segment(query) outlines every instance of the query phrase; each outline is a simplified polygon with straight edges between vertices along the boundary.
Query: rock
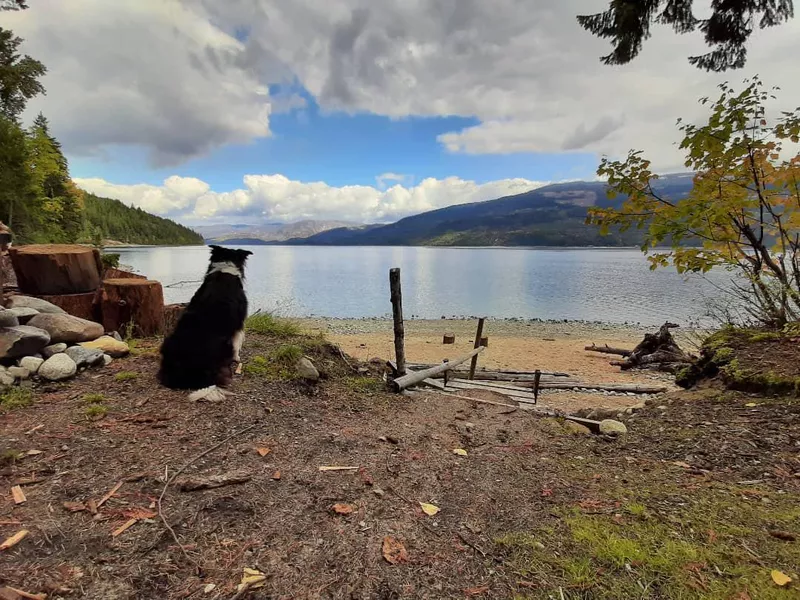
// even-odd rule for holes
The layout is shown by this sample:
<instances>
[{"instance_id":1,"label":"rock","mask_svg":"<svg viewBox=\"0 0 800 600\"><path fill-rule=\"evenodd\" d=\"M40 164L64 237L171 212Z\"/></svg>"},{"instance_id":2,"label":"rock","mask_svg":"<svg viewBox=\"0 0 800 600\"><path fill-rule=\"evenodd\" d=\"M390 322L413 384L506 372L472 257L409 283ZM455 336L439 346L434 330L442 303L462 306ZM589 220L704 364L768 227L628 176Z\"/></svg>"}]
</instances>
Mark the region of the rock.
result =
<instances>
[{"instance_id":1,"label":"rock","mask_svg":"<svg viewBox=\"0 0 800 600\"><path fill-rule=\"evenodd\" d=\"M572 421L566 421L563 426L565 430L569 433L579 435L591 435L591 430L587 427L579 423Z\"/></svg>"},{"instance_id":2,"label":"rock","mask_svg":"<svg viewBox=\"0 0 800 600\"><path fill-rule=\"evenodd\" d=\"M7 304L8 308L28 308L36 310L38 313L57 314L66 314L66 312L61 308L51 303L41 299L29 296L19 295L13 295L8 299Z\"/></svg>"},{"instance_id":3,"label":"rock","mask_svg":"<svg viewBox=\"0 0 800 600\"><path fill-rule=\"evenodd\" d=\"M114 360L113 359L110 355L106 354L103 354L103 365L106 366L112 362Z\"/></svg>"},{"instance_id":4,"label":"rock","mask_svg":"<svg viewBox=\"0 0 800 600\"><path fill-rule=\"evenodd\" d=\"M591 410L586 414L586 418L601 421L605 419L610 419L614 417L619 413L619 409L611 408L596 408Z\"/></svg>"},{"instance_id":5,"label":"rock","mask_svg":"<svg viewBox=\"0 0 800 600\"><path fill-rule=\"evenodd\" d=\"M105 335L92 341L84 342L79 344L81 347L100 350L114 358L119 358L127 355L130 351L129 346L125 342L119 341L110 336Z\"/></svg>"},{"instance_id":6,"label":"rock","mask_svg":"<svg viewBox=\"0 0 800 600\"><path fill-rule=\"evenodd\" d=\"M25 324L33 317L41 313L37 310L27 307L8 308L5 312L10 314L16 317L19 323Z\"/></svg>"},{"instance_id":7,"label":"rock","mask_svg":"<svg viewBox=\"0 0 800 600\"><path fill-rule=\"evenodd\" d=\"M50 333L51 339L54 343L62 342L73 343L94 340L103 335L104 330L101 324L65 314L43 314L35 315L29 322L29 325L43 329Z\"/></svg>"},{"instance_id":8,"label":"rock","mask_svg":"<svg viewBox=\"0 0 800 600\"><path fill-rule=\"evenodd\" d=\"M19 366L28 370L30 374L36 374L44 361L42 358L31 356L27 356L22 358L19 362Z\"/></svg>"},{"instance_id":9,"label":"rock","mask_svg":"<svg viewBox=\"0 0 800 600\"><path fill-rule=\"evenodd\" d=\"M7 386L15 384L15 378L4 370L0 372L0 385L4 385Z\"/></svg>"},{"instance_id":10,"label":"rock","mask_svg":"<svg viewBox=\"0 0 800 600\"><path fill-rule=\"evenodd\" d=\"M13 313L8 310L2 309L4 310L0 310L0 327L14 327L19 325L19 322L17 318Z\"/></svg>"},{"instance_id":11,"label":"rock","mask_svg":"<svg viewBox=\"0 0 800 600\"><path fill-rule=\"evenodd\" d=\"M295 366L298 375L302 378L311 381L319 381L320 375L317 369L311 361L311 360L306 357L301 357L297 362Z\"/></svg>"},{"instance_id":12,"label":"rock","mask_svg":"<svg viewBox=\"0 0 800 600\"><path fill-rule=\"evenodd\" d=\"M124 341L120 334L116 331L114 331L109 334L106 335L108 335L114 339L121 342Z\"/></svg>"},{"instance_id":13,"label":"rock","mask_svg":"<svg viewBox=\"0 0 800 600\"><path fill-rule=\"evenodd\" d=\"M50 334L45 330L31 326L23 325L13 327L7 327L0 330L0 358L14 358L34 354L38 352L50 342Z\"/></svg>"},{"instance_id":14,"label":"rock","mask_svg":"<svg viewBox=\"0 0 800 600\"><path fill-rule=\"evenodd\" d=\"M52 381L60 381L74 376L77 371L77 365L66 353L60 353L52 356L45 361L39 368L38 375L43 378Z\"/></svg>"},{"instance_id":15,"label":"rock","mask_svg":"<svg viewBox=\"0 0 800 600\"><path fill-rule=\"evenodd\" d=\"M44 347L41 351L42 356L46 359L55 354L61 353L65 351L68 347L66 343L57 343Z\"/></svg>"},{"instance_id":16,"label":"rock","mask_svg":"<svg viewBox=\"0 0 800 600\"><path fill-rule=\"evenodd\" d=\"M81 346L68 347L65 353L68 356L74 361L79 368L87 366L95 366L103 363L103 358L104 354L102 350L90 348L86 348Z\"/></svg>"},{"instance_id":17,"label":"rock","mask_svg":"<svg viewBox=\"0 0 800 600\"><path fill-rule=\"evenodd\" d=\"M17 366L12 366L7 369L7 374L17 379L25 380L29 378L31 374L29 370L23 367Z\"/></svg>"},{"instance_id":18,"label":"rock","mask_svg":"<svg viewBox=\"0 0 800 600\"><path fill-rule=\"evenodd\" d=\"M600 422L599 427L601 434L610 435L619 435L626 434L628 430L624 423L610 419L605 419Z\"/></svg>"}]
</instances>

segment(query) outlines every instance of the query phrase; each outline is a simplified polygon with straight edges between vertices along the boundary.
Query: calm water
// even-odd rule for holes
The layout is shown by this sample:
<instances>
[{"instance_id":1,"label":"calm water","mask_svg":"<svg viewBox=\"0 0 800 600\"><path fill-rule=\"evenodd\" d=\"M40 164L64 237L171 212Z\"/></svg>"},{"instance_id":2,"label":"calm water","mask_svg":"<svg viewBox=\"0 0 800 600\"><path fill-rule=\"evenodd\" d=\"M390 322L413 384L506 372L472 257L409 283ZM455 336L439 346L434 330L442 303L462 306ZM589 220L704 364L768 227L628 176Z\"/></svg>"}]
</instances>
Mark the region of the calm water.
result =
<instances>
[{"instance_id":1,"label":"calm water","mask_svg":"<svg viewBox=\"0 0 800 600\"><path fill-rule=\"evenodd\" d=\"M729 279L725 272L708 277L685 277L668 268L652 272L639 250L624 249L434 248L410 247L344 247L252 246L247 272L247 287L251 309L275 310L287 316L370 317L391 315L387 275L390 267L401 267L405 317L427 318L482 315L501 318L508 317L642 323L652 325L671 320L685 325L703 319L709 298L720 297L719 287ZM208 247L149 247L120 249L121 263L164 284L166 302L188 302L207 268Z\"/></svg>"}]
</instances>

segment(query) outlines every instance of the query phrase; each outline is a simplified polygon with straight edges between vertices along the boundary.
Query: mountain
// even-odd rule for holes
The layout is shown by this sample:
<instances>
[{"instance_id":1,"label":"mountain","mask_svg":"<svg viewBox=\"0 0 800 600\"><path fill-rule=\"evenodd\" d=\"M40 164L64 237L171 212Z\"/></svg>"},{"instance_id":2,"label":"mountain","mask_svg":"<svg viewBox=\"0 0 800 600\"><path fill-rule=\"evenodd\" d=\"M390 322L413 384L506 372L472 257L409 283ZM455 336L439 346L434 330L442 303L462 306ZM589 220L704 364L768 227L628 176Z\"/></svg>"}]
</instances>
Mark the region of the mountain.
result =
<instances>
[{"instance_id":1,"label":"mountain","mask_svg":"<svg viewBox=\"0 0 800 600\"><path fill-rule=\"evenodd\" d=\"M281 242L291 239L307 238L332 229L352 227L352 223L344 221L322 220L304 220L292 223L266 223L258 225L221 225L197 226L192 228L208 242L223 242L231 244L262 244L272 242Z\"/></svg>"},{"instance_id":2,"label":"mountain","mask_svg":"<svg viewBox=\"0 0 800 600\"><path fill-rule=\"evenodd\" d=\"M83 237L87 240L112 240L128 244L153 245L194 245L203 243L203 238L192 230L173 221L150 214L138 208L132 208L117 200L100 197L87 193L84 197L83 209L84 231Z\"/></svg>"},{"instance_id":3,"label":"mountain","mask_svg":"<svg viewBox=\"0 0 800 600\"><path fill-rule=\"evenodd\" d=\"M598 227L584 224L588 207L619 207L625 199L621 195L610 201L606 195L607 185L602 182L569 182L545 186L522 194L486 201L452 206L408 217L388 225L341 228L333 229L307 237L287 240L283 243L298 245L422 245L445 246L628 246L640 244L642 237L640 231L612 232L606 236L601 235ZM653 182L653 188L665 197L676 199L683 197L692 189L693 174L674 174L664 176Z\"/></svg>"}]
</instances>

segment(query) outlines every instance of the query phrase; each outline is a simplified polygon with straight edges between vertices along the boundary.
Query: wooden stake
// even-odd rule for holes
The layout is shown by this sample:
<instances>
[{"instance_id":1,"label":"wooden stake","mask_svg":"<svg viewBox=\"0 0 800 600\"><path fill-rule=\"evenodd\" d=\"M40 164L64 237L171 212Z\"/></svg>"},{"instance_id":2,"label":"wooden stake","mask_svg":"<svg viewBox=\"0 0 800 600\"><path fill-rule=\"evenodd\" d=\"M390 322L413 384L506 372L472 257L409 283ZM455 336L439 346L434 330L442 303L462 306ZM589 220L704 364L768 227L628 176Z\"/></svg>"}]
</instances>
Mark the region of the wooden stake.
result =
<instances>
[{"instance_id":1,"label":"wooden stake","mask_svg":"<svg viewBox=\"0 0 800 600\"><path fill-rule=\"evenodd\" d=\"M404 376L406 372L404 346L404 329L402 305L402 298L400 272L400 268L392 268L389 273L391 302L393 311L394 333L394 338L397 372L399 376Z\"/></svg>"},{"instance_id":2,"label":"wooden stake","mask_svg":"<svg viewBox=\"0 0 800 600\"><path fill-rule=\"evenodd\" d=\"M481 341L483 334L483 330L485 318L479 318L478 323L477 330L474 341L474 348L484 347L486 346L481 346ZM474 379L475 371L477 366L478 356L477 354L472 357L469 374L469 380Z\"/></svg>"}]
</instances>

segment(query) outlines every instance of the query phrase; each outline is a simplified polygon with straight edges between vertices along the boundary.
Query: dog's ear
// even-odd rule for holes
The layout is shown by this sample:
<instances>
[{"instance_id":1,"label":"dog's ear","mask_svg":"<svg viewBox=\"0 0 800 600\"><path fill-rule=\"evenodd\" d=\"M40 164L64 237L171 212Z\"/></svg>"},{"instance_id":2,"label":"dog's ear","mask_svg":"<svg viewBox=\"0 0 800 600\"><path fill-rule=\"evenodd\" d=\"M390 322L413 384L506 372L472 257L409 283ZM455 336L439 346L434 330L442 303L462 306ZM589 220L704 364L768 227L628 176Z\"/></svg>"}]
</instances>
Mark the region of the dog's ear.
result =
<instances>
[{"instance_id":1,"label":"dog's ear","mask_svg":"<svg viewBox=\"0 0 800 600\"><path fill-rule=\"evenodd\" d=\"M220 246L211 244L213 245L211 245L207 246L213 251L211 252L222 249L221 248Z\"/></svg>"},{"instance_id":2,"label":"dog's ear","mask_svg":"<svg viewBox=\"0 0 800 600\"><path fill-rule=\"evenodd\" d=\"M245 259L253 254L253 252L248 250L238 250Z\"/></svg>"}]
</instances>

